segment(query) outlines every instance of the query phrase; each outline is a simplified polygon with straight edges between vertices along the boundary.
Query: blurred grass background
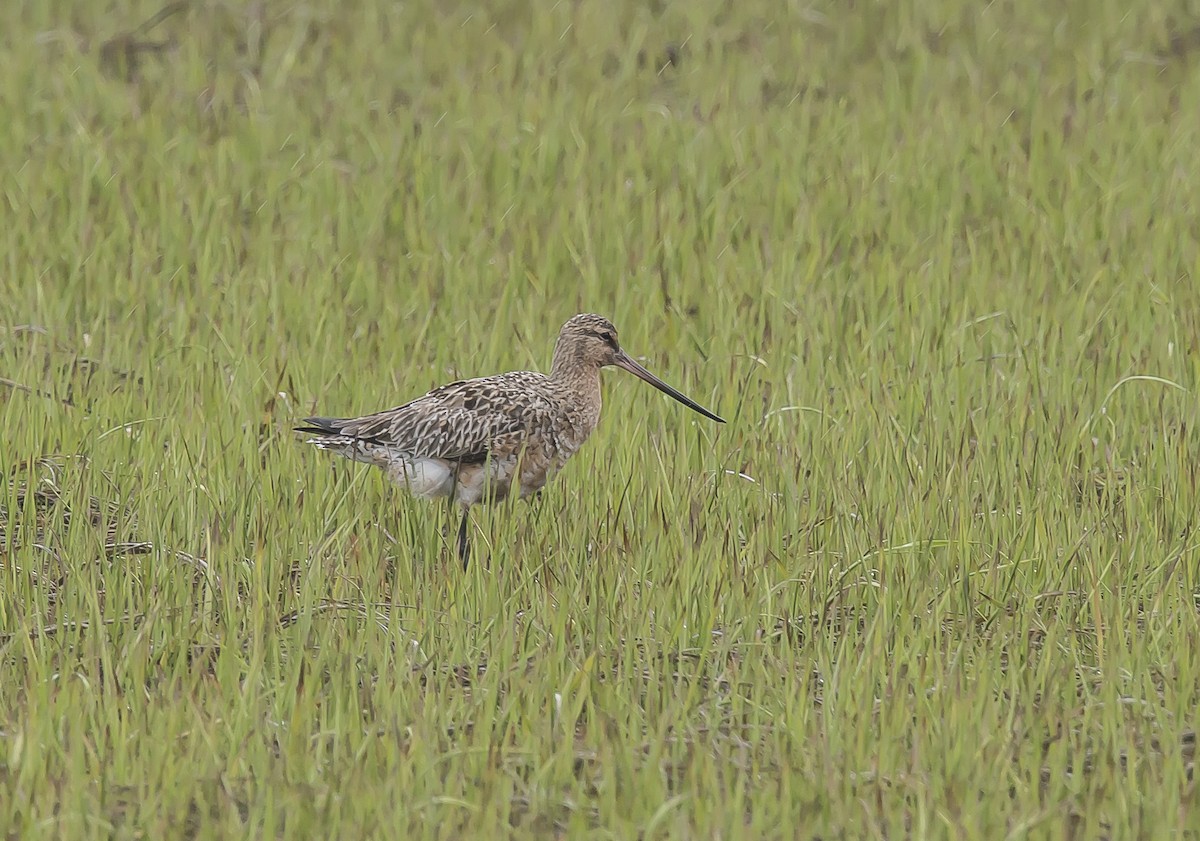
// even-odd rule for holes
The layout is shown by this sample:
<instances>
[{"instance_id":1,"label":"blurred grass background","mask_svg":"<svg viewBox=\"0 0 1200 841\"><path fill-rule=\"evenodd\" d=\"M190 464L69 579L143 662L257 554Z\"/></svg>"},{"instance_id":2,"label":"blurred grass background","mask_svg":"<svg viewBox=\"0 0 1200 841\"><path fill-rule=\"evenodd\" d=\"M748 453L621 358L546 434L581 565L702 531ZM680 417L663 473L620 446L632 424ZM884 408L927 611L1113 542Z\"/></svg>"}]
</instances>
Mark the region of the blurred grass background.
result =
<instances>
[{"instance_id":1,"label":"blurred grass background","mask_svg":"<svg viewBox=\"0 0 1200 841\"><path fill-rule=\"evenodd\" d=\"M796 3L196 2L5 5L0 142L0 425L0 827L7 837L1114 838L1189 837L1200 830L1193 765L1200 689L1200 566L1197 562L1198 181L1200 9L1186 2ZM718 429L622 374L607 375L605 417L594 438L536 504L479 513L474 524L479 563L464 575L454 559L445 512L392 491L376 473L300 447L288 428L308 412L348 415L390 407L452 378L547 365L558 326L579 310L606 314L649 368L731 421Z\"/></svg>"}]
</instances>

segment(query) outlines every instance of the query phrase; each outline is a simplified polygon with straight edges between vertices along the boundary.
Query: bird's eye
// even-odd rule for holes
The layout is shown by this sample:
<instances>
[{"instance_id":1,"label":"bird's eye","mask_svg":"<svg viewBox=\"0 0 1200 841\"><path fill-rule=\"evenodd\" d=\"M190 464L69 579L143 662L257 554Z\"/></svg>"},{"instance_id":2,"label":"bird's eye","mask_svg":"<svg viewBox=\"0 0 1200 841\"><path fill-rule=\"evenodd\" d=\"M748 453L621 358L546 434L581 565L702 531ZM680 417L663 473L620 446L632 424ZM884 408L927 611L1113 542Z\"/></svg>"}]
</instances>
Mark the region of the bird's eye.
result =
<instances>
[{"instance_id":1,"label":"bird's eye","mask_svg":"<svg viewBox=\"0 0 1200 841\"><path fill-rule=\"evenodd\" d=\"M608 331L595 331L590 334L595 338L603 342L613 350L617 350L618 348L615 334Z\"/></svg>"}]
</instances>

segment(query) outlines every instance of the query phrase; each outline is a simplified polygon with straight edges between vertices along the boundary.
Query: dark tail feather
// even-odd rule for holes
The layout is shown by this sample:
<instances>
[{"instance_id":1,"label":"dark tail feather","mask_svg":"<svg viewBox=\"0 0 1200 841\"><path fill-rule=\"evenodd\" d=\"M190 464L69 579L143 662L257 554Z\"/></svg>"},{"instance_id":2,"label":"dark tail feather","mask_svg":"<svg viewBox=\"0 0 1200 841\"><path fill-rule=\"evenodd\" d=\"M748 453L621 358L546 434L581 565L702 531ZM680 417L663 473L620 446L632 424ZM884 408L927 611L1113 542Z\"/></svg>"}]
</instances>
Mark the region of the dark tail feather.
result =
<instances>
[{"instance_id":1,"label":"dark tail feather","mask_svg":"<svg viewBox=\"0 0 1200 841\"><path fill-rule=\"evenodd\" d=\"M304 425L292 428L297 432L321 436L336 436L342 434L341 429L344 422L340 419L320 417L310 417L303 420Z\"/></svg>"},{"instance_id":2,"label":"dark tail feather","mask_svg":"<svg viewBox=\"0 0 1200 841\"><path fill-rule=\"evenodd\" d=\"M311 436L305 443L313 444L320 449L330 451L355 461L386 466L385 462L381 460L380 450L369 442L345 431L345 427L352 421L346 419L315 417L304 418L302 425L292 428L297 432Z\"/></svg>"}]
</instances>

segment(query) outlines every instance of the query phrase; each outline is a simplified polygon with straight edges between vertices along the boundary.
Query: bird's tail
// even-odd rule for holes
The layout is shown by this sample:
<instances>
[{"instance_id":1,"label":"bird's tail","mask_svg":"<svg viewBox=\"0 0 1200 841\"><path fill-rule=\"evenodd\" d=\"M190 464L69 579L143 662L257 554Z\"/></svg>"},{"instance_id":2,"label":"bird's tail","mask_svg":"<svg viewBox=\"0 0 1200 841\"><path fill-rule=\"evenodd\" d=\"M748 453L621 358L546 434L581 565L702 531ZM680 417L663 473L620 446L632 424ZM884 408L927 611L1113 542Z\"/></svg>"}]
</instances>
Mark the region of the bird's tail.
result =
<instances>
[{"instance_id":1,"label":"bird's tail","mask_svg":"<svg viewBox=\"0 0 1200 841\"><path fill-rule=\"evenodd\" d=\"M355 461L375 464L378 460L377 448L367 441L345 432L344 427L349 422L345 419L319 417L304 418L301 426L293 427L294 431L308 435L306 442Z\"/></svg>"},{"instance_id":2,"label":"bird's tail","mask_svg":"<svg viewBox=\"0 0 1200 841\"><path fill-rule=\"evenodd\" d=\"M342 428L345 422L341 419L322 417L309 417L302 420L303 425L292 428L297 432L323 437L338 436L342 434Z\"/></svg>"}]
</instances>

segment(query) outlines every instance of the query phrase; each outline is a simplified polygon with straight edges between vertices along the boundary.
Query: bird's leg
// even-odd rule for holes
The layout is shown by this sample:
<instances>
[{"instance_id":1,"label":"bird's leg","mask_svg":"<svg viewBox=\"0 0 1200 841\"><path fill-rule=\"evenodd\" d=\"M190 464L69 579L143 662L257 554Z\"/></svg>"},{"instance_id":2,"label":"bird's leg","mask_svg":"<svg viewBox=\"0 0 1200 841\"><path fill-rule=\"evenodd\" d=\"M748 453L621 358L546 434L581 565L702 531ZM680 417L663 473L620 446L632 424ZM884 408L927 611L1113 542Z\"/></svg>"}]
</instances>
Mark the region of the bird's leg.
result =
<instances>
[{"instance_id":1,"label":"bird's leg","mask_svg":"<svg viewBox=\"0 0 1200 841\"><path fill-rule=\"evenodd\" d=\"M464 507L458 533L458 553L463 565L464 570L468 569L469 559L468 526L468 509Z\"/></svg>"},{"instance_id":2,"label":"bird's leg","mask_svg":"<svg viewBox=\"0 0 1200 841\"><path fill-rule=\"evenodd\" d=\"M543 517L544 501L543 491L540 489L529 498L529 505L534 521L540 523Z\"/></svg>"}]
</instances>

